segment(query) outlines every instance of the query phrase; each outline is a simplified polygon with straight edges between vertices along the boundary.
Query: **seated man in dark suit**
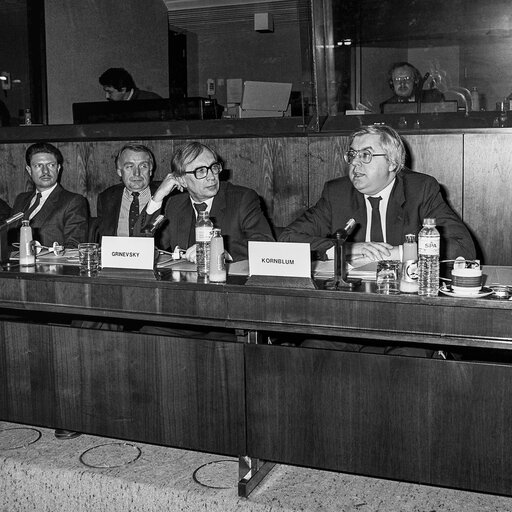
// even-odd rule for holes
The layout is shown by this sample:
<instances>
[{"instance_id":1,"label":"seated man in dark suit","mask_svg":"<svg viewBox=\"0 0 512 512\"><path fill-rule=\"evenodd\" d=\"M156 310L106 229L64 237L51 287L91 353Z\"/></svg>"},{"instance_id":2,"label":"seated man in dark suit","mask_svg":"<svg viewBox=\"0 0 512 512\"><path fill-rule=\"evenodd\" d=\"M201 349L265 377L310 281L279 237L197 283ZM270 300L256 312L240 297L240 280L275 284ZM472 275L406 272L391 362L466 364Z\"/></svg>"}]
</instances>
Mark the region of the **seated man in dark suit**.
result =
<instances>
[{"instance_id":1,"label":"seated man in dark suit","mask_svg":"<svg viewBox=\"0 0 512 512\"><path fill-rule=\"evenodd\" d=\"M148 147L138 144L125 144L116 156L115 162L117 173L123 182L108 188L99 194L97 205L97 220L98 230L97 237L106 236L132 236L135 223L140 213L150 200L152 195L158 188L159 184L151 181L155 167L154 156Z\"/></svg>"},{"instance_id":2,"label":"seated man in dark suit","mask_svg":"<svg viewBox=\"0 0 512 512\"><path fill-rule=\"evenodd\" d=\"M62 169L63 157L59 149L49 143L44 142L31 145L26 151L26 170L35 186L35 190L19 194L16 198L11 213L25 212L25 219L29 219L33 232L33 237L43 245L51 247L55 241L67 248L76 248L79 243L87 241L88 219L88 204L86 198L81 195L65 190L58 182ZM21 223L17 223L9 232L9 239L11 243L19 239L19 228Z\"/></svg>"},{"instance_id":3,"label":"seated man in dark suit","mask_svg":"<svg viewBox=\"0 0 512 512\"><path fill-rule=\"evenodd\" d=\"M363 256L369 260L400 259L400 247L408 233L419 234L424 218L435 218L441 237L441 259L455 259L458 255L470 259L475 259L475 247L469 231L457 215L443 199L438 182L432 177L405 168L405 148L402 140L395 130L387 126L367 126L359 129L351 135L349 149L344 156L349 166L348 176L338 178L327 183L318 202L284 230L278 240L288 242L308 242L318 258L325 259L333 254L333 241L328 237L344 226L348 219L354 218L358 224L347 240L347 253L349 257ZM362 345L347 345L345 349L360 350ZM402 353L410 355L415 353L412 349Z\"/></svg>"},{"instance_id":4,"label":"seated man in dark suit","mask_svg":"<svg viewBox=\"0 0 512 512\"><path fill-rule=\"evenodd\" d=\"M248 258L247 242L251 240L274 241L271 229L261 209L259 197L254 190L219 180L219 174L222 170L222 165L216 152L211 148L198 142L190 142L179 148L174 154L171 163L171 172L163 181L141 216L141 227L147 226L156 214L160 212L162 201L176 188L183 189L184 193L170 196L165 207L165 216L168 221L160 233L161 248L172 251L177 246L187 250L186 256L191 262L196 260L195 241L195 225L197 214L195 205L205 205L216 228L220 228L224 239L225 249L234 262Z\"/></svg>"},{"instance_id":5,"label":"seated man in dark suit","mask_svg":"<svg viewBox=\"0 0 512 512\"><path fill-rule=\"evenodd\" d=\"M397 62L392 65L388 72L389 84L394 93L392 97L381 103L380 107L382 114L386 104L407 103L432 103L444 101L444 95L437 89L423 89L423 79L418 69L408 62Z\"/></svg>"},{"instance_id":6,"label":"seated man in dark suit","mask_svg":"<svg viewBox=\"0 0 512 512\"><path fill-rule=\"evenodd\" d=\"M396 131L387 126L367 126L359 129L351 135L349 151L343 156L349 165L349 175L326 183L319 201L285 229L280 237L280 241L295 242L311 242L311 248L319 259L325 259L327 252L332 252L333 242L327 238L353 217L358 225L347 240L348 255L357 256L361 255L373 261L385 259L399 259L400 246L408 233L419 234L424 218L434 218L441 235L441 259L455 259L458 255L470 259L475 259L475 246L467 228L442 197L439 184L433 177L405 168L405 146ZM378 232L372 229L372 209L370 198L380 199L378 206L380 224ZM379 239L374 238L376 232L380 233Z\"/></svg>"}]
</instances>

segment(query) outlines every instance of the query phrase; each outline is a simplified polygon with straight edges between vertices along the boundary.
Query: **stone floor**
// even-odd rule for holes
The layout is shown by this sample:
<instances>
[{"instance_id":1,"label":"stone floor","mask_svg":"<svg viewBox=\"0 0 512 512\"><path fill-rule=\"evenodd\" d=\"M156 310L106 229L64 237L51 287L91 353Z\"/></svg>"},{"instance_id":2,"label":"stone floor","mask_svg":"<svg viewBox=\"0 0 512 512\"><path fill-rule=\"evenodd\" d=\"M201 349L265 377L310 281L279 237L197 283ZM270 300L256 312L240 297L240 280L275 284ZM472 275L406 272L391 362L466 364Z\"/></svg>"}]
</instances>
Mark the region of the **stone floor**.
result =
<instances>
[{"instance_id":1,"label":"stone floor","mask_svg":"<svg viewBox=\"0 0 512 512\"><path fill-rule=\"evenodd\" d=\"M512 498L453 490L280 465L276 465L260 486L246 500L237 497L238 464L234 458L86 435L70 440L57 440L50 429L0 422L0 512L109 512L230 511L279 512L284 511L359 512L412 511L431 512L492 511L501 512L512 511Z\"/></svg>"}]
</instances>

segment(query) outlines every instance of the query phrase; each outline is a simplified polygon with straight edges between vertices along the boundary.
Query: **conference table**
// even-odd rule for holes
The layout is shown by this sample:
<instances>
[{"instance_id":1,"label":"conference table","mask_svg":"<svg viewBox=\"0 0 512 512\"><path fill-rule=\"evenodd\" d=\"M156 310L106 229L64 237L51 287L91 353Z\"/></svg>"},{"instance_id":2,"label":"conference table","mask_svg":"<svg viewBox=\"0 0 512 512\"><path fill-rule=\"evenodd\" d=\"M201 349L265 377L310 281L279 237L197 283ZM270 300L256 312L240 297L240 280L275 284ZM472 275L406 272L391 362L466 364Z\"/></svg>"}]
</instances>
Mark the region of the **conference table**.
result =
<instances>
[{"instance_id":1,"label":"conference table","mask_svg":"<svg viewBox=\"0 0 512 512\"><path fill-rule=\"evenodd\" d=\"M315 289L249 285L245 276L229 276L226 284L199 283L194 273L165 270L158 272L102 272L94 277L81 276L77 267L42 264L27 270L11 264L0 272L0 420L64 429L105 436L240 457L239 495L247 496L275 462L512 496L512 301L487 297L464 298L442 295L430 298L404 294L391 296L375 294L375 283L367 282L351 291L326 290L320 281ZM303 347L270 342L284 335L289 339L300 336L336 338L392 345L424 346L464 356L451 359L432 359ZM505 268L494 268L492 279Z\"/></svg>"}]
</instances>

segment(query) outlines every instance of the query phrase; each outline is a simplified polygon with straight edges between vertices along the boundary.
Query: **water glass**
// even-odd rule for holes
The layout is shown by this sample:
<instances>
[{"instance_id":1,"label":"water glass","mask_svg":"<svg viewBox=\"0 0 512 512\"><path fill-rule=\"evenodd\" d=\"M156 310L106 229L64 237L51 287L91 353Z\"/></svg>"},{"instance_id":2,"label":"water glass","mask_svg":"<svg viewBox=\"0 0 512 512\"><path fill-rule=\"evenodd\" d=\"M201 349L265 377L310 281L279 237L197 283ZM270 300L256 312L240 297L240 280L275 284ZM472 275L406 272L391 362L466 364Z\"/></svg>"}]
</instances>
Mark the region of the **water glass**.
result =
<instances>
[{"instance_id":1,"label":"water glass","mask_svg":"<svg viewBox=\"0 0 512 512\"><path fill-rule=\"evenodd\" d=\"M386 294L400 294L400 276L401 262L397 260L383 260L377 262L377 293Z\"/></svg>"},{"instance_id":2,"label":"water glass","mask_svg":"<svg viewBox=\"0 0 512 512\"><path fill-rule=\"evenodd\" d=\"M80 243L78 246L79 259L80 267L80 274L93 275L97 273L99 268L100 253L99 244L95 243Z\"/></svg>"}]
</instances>

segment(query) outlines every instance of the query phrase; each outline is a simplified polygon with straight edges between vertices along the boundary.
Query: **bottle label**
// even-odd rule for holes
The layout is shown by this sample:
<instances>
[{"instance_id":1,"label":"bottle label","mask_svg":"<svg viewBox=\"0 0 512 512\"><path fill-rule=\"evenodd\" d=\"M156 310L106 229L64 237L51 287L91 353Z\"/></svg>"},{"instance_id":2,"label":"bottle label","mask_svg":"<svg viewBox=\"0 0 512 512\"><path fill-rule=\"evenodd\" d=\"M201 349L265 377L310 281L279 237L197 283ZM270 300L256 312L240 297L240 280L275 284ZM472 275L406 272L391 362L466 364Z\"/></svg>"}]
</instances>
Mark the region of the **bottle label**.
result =
<instances>
[{"instance_id":1,"label":"bottle label","mask_svg":"<svg viewBox=\"0 0 512 512\"><path fill-rule=\"evenodd\" d=\"M430 255L439 256L440 252L440 237L420 237L418 241L418 255Z\"/></svg>"},{"instance_id":2,"label":"bottle label","mask_svg":"<svg viewBox=\"0 0 512 512\"><path fill-rule=\"evenodd\" d=\"M210 242L212 234L212 228L208 226L206 226L196 227L195 232L196 238L196 242Z\"/></svg>"},{"instance_id":3,"label":"bottle label","mask_svg":"<svg viewBox=\"0 0 512 512\"><path fill-rule=\"evenodd\" d=\"M418 278L418 266L416 260L406 260L403 265L402 272L402 280L409 282L417 282Z\"/></svg>"}]
</instances>

